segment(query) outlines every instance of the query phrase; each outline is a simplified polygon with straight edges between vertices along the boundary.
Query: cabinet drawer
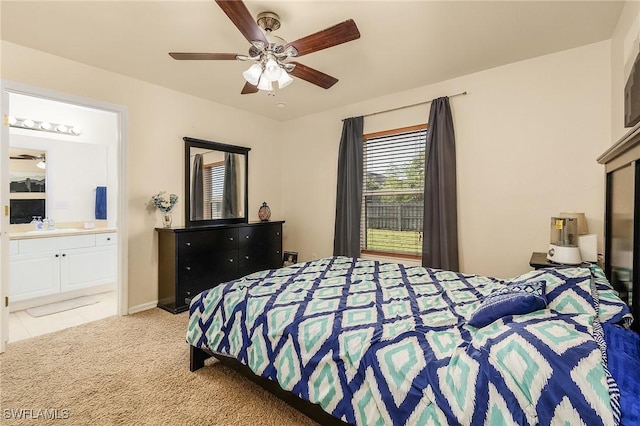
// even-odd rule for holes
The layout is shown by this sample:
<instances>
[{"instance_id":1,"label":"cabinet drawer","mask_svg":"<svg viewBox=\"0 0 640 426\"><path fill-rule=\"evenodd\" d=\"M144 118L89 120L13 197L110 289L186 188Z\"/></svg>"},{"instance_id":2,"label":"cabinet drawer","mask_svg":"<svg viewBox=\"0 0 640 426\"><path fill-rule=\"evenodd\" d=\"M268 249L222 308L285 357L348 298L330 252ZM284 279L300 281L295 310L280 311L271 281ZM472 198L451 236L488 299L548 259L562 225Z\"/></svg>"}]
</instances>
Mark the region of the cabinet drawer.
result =
<instances>
[{"instance_id":1,"label":"cabinet drawer","mask_svg":"<svg viewBox=\"0 0 640 426\"><path fill-rule=\"evenodd\" d=\"M263 247L267 247L281 240L282 225L278 223L274 224L264 225L258 225L242 227L239 230L239 248L250 247L254 247L258 246Z\"/></svg>"},{"instance_id":2,"label":"cabinet drawer","mask_svg":"<svg viewBox=\"0 0 640 426\"><path fill-rule=\"evenodd\" d=\"M177 242L178 242L177 249L180 256L185 256L190 257L195 254L207 251L218 251L223 250L236 249L238 245L238 231L234 228L226 229L189 232L178 235Z\"/></svg>"},{"instance_id":3,"label":"cabinet drawer","mask_svg":"<svg viewBox=\"0 0 640 426\"><path fill-rule=\"evenodd\" d=\"M78 235L80 236L57 237L30 239L18 240L19 244L19 250L20 254L27 254L43 252L77 248L94 247L96 243L95 235Z\"/></svg>"},{"instance_id":4,"label":"cabinet drawer","mask_svg":"<svg viewBox=\"0 0 640 426\"><path fill-rule=\"evenodd\" d=\"M95 237L96 241L95 245L97 246L101 246L116 245L117 243L117 233L108 233L104 234L96 234Z\"/></svg>"},{"instance_id":5,"label":"cabinet drawer","mask_svg":"<svg viewBox=\"0 0 640 426\"><path fill-rule=\"evenodd\" d=\"M199 292L238 277L238 250L228 250L207 261L191 261L187 259L178 259L177 277L179 289L187 288Z\"/></svg>"}]
</instances>

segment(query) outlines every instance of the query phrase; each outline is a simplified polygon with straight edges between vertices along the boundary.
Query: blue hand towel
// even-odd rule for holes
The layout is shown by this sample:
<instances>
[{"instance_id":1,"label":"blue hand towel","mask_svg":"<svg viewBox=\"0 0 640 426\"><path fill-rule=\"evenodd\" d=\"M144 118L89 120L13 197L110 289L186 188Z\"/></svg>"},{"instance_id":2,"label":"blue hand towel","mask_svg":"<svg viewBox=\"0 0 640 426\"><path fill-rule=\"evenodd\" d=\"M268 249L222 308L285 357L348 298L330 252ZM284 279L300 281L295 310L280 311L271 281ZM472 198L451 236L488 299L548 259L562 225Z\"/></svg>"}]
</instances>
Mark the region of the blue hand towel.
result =
<instances>
[{"instance_id":1,"label":"blue hand towel","mask_svg":"<svg viewBox=\"0 0 640 426\"><path fill-rule=\"evenodd\" d=\"M107 219L107 188L99 185L96 189L95 212L95 219L98 220L103 219Z\"/></svg>"}]
</instances>

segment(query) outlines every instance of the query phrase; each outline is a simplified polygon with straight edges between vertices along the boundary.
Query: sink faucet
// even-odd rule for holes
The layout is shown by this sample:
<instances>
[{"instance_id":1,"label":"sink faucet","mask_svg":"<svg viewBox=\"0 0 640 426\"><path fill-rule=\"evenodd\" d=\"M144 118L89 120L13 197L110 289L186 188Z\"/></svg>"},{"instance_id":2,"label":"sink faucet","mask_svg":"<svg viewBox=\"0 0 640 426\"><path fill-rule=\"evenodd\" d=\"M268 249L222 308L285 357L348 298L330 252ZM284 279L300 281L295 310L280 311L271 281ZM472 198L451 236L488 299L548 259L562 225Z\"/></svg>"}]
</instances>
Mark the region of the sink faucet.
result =
<instances>
[{"instance_id":1,"label":"sink faucet","mask_svg":"<svg viewBox=\"0 0 640 426\"><path fill-rule=\"evenodd\" d=\"M48 230L52 230L55 229L55 224L54 220L49 218L45 218L43 221L44 225L46 225L46 229Z\"/></svg>"}]
</instances>

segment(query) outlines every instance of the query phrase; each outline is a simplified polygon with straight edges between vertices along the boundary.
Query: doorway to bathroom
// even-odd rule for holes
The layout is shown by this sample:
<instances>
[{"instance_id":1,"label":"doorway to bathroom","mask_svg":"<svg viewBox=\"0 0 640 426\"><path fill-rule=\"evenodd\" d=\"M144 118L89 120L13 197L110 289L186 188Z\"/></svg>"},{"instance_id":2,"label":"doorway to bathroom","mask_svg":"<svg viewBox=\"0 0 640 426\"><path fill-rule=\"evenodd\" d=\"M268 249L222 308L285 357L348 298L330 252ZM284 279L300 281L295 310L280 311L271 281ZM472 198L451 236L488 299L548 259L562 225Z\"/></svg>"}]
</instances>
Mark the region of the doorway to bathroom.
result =
<instances>
[{"instance_id":1,"label":"doorway to bathroom","mask_svg":"<svg viewBox=\"0 0 640 426\"><path fill-rule=\"evenodd\" d=\"M0 307L0 352L4 350L5 344L111 316L126 313L126 232L125 155L127 111L124 107L4 81L2 93L4 124L2 131L2 146L0 168L2 203L5 207L0 228L2 232L0 286L3 303Z\"/></svg>"}]
</instances>

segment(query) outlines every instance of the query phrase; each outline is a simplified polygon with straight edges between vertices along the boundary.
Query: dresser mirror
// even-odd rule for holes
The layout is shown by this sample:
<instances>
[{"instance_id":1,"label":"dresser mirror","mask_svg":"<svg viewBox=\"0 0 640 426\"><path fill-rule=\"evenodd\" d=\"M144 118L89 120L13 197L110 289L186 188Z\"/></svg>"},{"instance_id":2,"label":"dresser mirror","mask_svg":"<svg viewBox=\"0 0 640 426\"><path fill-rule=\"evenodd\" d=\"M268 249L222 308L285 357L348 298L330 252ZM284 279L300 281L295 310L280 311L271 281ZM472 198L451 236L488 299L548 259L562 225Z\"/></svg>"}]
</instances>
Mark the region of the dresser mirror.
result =
<instances>
[{"instance_id":1,"label":"dresser mirror","mask_svg":"<svg viewBox=\"0 0 640 426\"><path fill-rule=\"evenodd\" d=\"M185 224L187 228L219 224L238 223L248 223L247 209L248 203L248 148L204 140L185 137Z\"/></svg>"}]
</instances>

